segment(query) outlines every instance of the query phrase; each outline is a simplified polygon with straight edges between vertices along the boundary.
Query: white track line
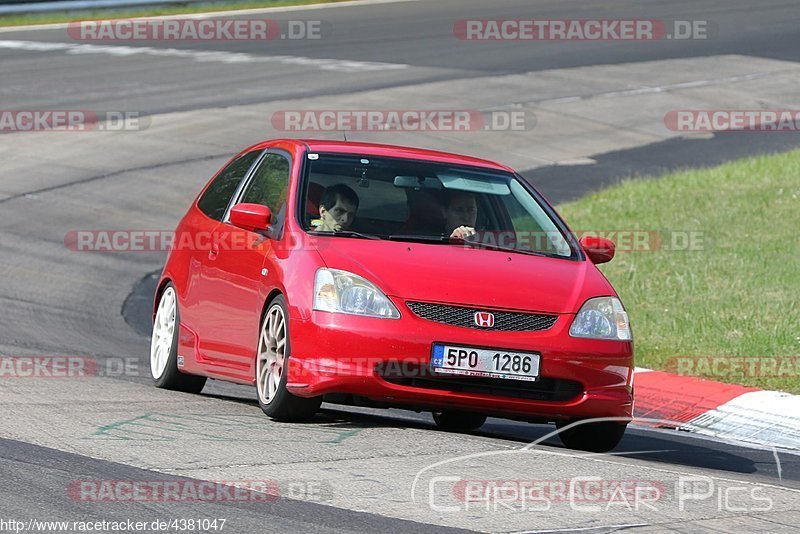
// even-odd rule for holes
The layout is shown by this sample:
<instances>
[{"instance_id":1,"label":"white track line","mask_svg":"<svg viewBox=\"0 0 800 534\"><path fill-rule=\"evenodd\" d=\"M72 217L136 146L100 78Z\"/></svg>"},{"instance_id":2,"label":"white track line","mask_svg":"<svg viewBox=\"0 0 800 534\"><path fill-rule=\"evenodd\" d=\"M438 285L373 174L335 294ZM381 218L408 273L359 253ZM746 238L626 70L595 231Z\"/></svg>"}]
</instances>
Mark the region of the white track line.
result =
<instances>
[{"instance_id":1,"label":"white track line","mask_svg":"<svg viewBox=\"0 0 800 534\"><path fill-rule=\"evenodd\" d=\"M253 14L263 14L336 8L345 7L355 7L367 5L416 2L421 0L351 0L342 2L309 4L301 5L222 11L215 11L199 13L169 15L150 17L136 17L144 19L202 19L212 17L232 17ZM1 27L0 32L11 32L56 29L66 29L69 23L52 23L47 24Z\"/></svg>"},{"instance_id":2,"label":"white track line","mask_svg":"<svg viewBox=\"0 0 800 534\"><path fill-rule=\"evenodd\" d=\"M577 96L578 95L511 103L516 106L535 106L567 104L591 99L627 97L665 93L676 90L688 89L721 85L727 85L740 82L746 82L775 75L776 71L728 76L719 78L698 80L654 86L645 86L633 89L603 92Z\"/></svg>"},{"instance_id":3,"label":"white track line","mask_svg":"<svg viewBox=\"0 0 800 534\"><path fill-rule=\"evenodd\" d=\"M326 71L353 72L370 72L407 69L408 65L402 64L303 57L299 56L272 56L233 52L192 50L181 49L87 44L0 40L0 49L4 49L41 52L62 51L71 55L94 54L104 54L119 57L142 55L160 57L189 59L199 62L215 62L231 64L254 63L276 63L314 67Z\"/></svg>"}]
</instances>

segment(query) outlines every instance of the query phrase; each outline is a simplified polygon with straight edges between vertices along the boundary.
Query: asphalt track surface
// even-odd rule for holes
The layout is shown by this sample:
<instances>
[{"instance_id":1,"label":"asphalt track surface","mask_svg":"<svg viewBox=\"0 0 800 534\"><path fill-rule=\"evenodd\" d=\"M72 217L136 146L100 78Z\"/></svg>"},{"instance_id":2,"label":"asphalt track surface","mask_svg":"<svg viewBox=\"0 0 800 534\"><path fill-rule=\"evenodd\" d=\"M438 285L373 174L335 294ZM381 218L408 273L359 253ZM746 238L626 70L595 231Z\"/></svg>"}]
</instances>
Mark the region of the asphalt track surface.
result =
<instances>
[{"instance_id":1,"label":"asphalt track surface","mask_svg":"<svg viewBox=\"0 0 800 534\"><path fill-rule=\"evenodd\" d=\"M647 531L793 531L800 514L800 463L797 455L674 432L632 428L614 454L597 459L597 475L625 480L651 474L709 476L721 487L733 481L774 493L775 511L724 511L712 501L682 514L670 501L659 514L583 514L566 511L537 517L468 511L450 515L407 503L408 475L439 458L429 452L435 447L447 458L474 451L515 449L546 435L552 428L493 420L471 436L437 432L428 414L344 408L327 404L312 426L288 427L259 418L252 389L212 382L198 398L149 389L147 315L154 273L163 262L164 254L76 254L63 247L64 232L77 228L172 228L200 186L232 152L259 137L259 129L234 108L308 99L323 102L385 91L419 91L420 108L450 85L454 94L470 83L530 73L596 72L634 73L637 65L691 65L718 57L746 57L755 65L791 66L800 56L800 7L794 2L707 1L703 2L486 2L445 0L434 2L405 2L270 14L270 18L322 20L324 41L273 41L267 50L253 42L180 43L179 49L249 54L246 66L217 61L186 61L155 54L66 53L62 50L36 51L0 45L0 100L2 109L136 110L153 116L153 127L141 137L98 138L92 135L10 134L0 135L0 155L6 163L0 173L0 355L81 354L105 361L138 361L138 372L74 383L3 379L0 390L7 417L0 433L0 519L175 519L200 512L205 517L228 517L230 532L429 531L449 527L496 531L584 528L598 533L626 528ZM597 134L602 151L584 150L591 163L545 158L526 174L554 201L566 200L626 176L714 164L745 155L784 151L800 145L797 134L720 134L700 139L645 135L626 143ZM465 43L452 38L453 21L465 18L649 18L709 20L713 39L687 42L619 43L536 43ZM73 480L166 480L175 477L222 479L319 479L330 485L332 497L317 501L282 497L267 507L251 503L117 503L101 506L68 498L65 488ZM157 427L154 435L115 434L121 421L188 414L223 414L238 423L223 431L207 419L196 423L204 437L185 426ZM591 474L585 458L572 457L552 437L533 449L559 463L555 478ZM488 143L499 161L526 160L500 141L446 137L430 141L457 151L478 152ZM61 29L0 32L0 42L73 43ZM748 98L797 107L791 77L772 87L749 88ZM564 80L563 94L598 94L606 90L598 75L597 86L577 87ZM255 61L261 55L340 61ZM489 462L475 468L489 478L499 477ZM544 477L553 460L524 475ZM179 47L173 43L153 42L129 46ZM234 121L212 122L220 115L236 116Z\"/></svg>"},{"instance_id":2,"label":"asphalt track surface","mask_svg":"<svg viewBox=\"0 0 800 534\"><path fill-rule=\"evenodd\" d=\"M792 61L800 59L797 29L800 19L800 11L792 0L775 0L752 3L745 0L655 1L584 2L579 0L507 1L445 0L432 2L399 2L360 8L348 8L269 14L274 20L320 20L322 40L270 40L266 49L263 42L234 41L169 43L141 41L137 45L158 47L293 56L410 65L414 69L363 76L328 71L322 79L309 69L299 75L295 67L273 63L245 70L193 64L176 67L170 58L148 58L139 69L116 61L114 57L98 58L88 55L63 62L63 53L47 53L37 58L36 70L30 68L28 52L4 51L3 101L10 108L60 105L73 108L134 109L151 113L261 102L274 99L327 95L442 79L452 80L596 65L733 54ZM529 42L465 42L452 37L455 20L481 18L512 19L529 17L585 19L598 18L708 20L709 40L638 42L609 42L600 47L582 42L542 42L533 49ZM0 39L45 42L70 42L63 29L2 33Z\"/></svg>"}]
</instances>

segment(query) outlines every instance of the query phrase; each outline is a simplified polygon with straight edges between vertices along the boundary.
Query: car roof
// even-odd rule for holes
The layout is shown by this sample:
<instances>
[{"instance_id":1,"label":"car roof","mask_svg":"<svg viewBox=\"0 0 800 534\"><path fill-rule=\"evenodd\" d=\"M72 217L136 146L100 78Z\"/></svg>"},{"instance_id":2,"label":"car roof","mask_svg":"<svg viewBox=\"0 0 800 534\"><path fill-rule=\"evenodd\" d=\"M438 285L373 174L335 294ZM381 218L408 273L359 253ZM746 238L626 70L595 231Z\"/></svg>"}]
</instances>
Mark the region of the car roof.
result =
<instances>
[{"instance_id":1,"label":"car roof","mask_svg":"<svg viewBox=\"0 0 800 534\"><path fill-rule=\"evenodd\" d=\"M476 166L498 170L514 172L511 168L493 161L457 154L405 146L348 141L312 139L276 139L260 143L265 146L280 142L285 142L305 145L310 152L350 154L390 157L395 157L424 160L460 165Z\"/></svg>"}]
</instances>

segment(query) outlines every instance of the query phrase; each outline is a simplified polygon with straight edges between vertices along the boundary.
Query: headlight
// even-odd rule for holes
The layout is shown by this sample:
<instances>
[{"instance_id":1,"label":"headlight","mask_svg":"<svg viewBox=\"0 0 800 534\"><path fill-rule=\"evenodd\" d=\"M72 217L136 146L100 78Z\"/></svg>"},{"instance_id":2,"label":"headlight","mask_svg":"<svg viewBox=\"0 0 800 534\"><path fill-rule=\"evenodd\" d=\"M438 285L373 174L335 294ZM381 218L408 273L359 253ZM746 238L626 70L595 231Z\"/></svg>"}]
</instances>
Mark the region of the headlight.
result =
<instances>
[{"instance_id":1,"label":"headlight","mask_svg":"<svg viewBox=\"0 0 800 534\"><path fill-rule=\"evenodd\" d=\"M372 283L364 278L349 272L335 269L320 268L316 273L314 291L314 302L313 309L317 310L383 318L400 318L400 313L387 297Z\"/></svg>"},{"instance_id":2,"label":"headlight","mask_svg":"<svg viewBox=\"0 0 800 534\"><path fill-rule=\"evenodd\" d=\"M574 319L570 329L570 336L576 337L630 341L632 337L627 314L623 308L621 302L616 297L601 297L588 300L582 307Z\"/></svg>"}]
</instances>

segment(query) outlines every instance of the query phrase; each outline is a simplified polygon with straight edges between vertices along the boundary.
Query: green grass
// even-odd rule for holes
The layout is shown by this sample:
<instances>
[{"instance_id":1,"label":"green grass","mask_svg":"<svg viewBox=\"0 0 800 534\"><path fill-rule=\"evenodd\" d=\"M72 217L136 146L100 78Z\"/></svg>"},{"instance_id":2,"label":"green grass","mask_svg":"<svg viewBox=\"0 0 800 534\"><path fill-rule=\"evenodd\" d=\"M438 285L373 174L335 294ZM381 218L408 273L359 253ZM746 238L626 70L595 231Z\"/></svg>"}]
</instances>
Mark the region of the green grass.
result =
<instances>
[{"instance_id":1,"label":"green grass","mask_svg":"<svg viewBox=\"0 0 800 534\"><path fill-rule=\"evenodd\" d=\"M132 18L233 10L288 6L308 4L341 2L346 0L233 0L225 1L164 5L160 5L124 8L63 11L55 11L43 13L7 15L0 16L0 27L70 22L80 20L113 19L127 19Z\"/></svg>"},{"instance_id":2,"label":"green grass","mask_svg":"<svg viewBox=\"0 0 800 534\"><path fill-rule=\"evenodd\" d=\"M618 291L630 315L634 335L637 366L668 369L671 357L791 357L800 358L800 151L745 159L706 170L691 170L654 179L629 181L559 207L559 211L575 230L658 230L665 238L672 231L702 231L704 242L701 250L620 251L611 263L599 266ZM705 375L718 380L800 394L800 379L783 371L782 376L764 377L747 372L729 376Z\"/></svg>"}]
</instances>

